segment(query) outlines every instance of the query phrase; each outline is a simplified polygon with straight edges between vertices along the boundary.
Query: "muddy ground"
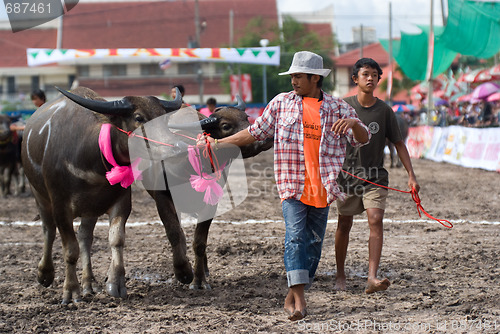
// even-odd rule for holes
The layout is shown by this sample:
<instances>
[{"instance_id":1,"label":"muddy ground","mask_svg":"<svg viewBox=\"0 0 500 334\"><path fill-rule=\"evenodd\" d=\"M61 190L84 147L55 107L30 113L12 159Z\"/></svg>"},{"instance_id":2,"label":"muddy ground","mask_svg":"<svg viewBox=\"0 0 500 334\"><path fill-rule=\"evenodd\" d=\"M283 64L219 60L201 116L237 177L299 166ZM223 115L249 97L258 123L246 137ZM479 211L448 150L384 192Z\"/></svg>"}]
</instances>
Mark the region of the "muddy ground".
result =
<instances>
[{"instance_id":1,"label":"muddy ground","mask_svg":"<svg viewBox=\"0 0 500 334\"><path fill-rule=\"evenodd\" d=\"M287 289L285 272L282 260L284 231L280 207L272 181L272 152L267 152L246 162L250 194L241 206L215 219L210 232L208 251L211 291L194 291L174 280L169 246L152 200L142 189L134 188L134 208L129 222L151 222L147 224L128 225L125 253L128 297L122 300L108 297L103 291L77 304L61 305L64 266L62 262L60 237L55 240L54 251L56 277L53 285L46 289L37 283L36 270L42 249L42 228L38 222L32 225L18 222L30 222L37 213L33 197L28 195L0 200L0 332L11 333L317 333L323 332L362 333L389 332L428 333L500 333L500 286L499 245L500 225L490 223L500 221L500 174L424 160L412 161L420 184L423 207L432 215L454 221L454 226L451 230L437 223L420 220L410 195L391 191L385 218L385 240L379 275L389 277L392 284L388 291L369 295L364 293L367 270L367 246L368 230L365 216L359 216L352 230L348 256L348 291L333 292L335 269L333 238L336 225L336 208L332 207L321 261L313 287L306 294L309 314L304 321L293 323L287 320L282 308ZM100 224L96 229L93 253L94 271L100 283L104 282L110 258L106 224ZM407 181L404 169L390 169L391 186L405 190ZM194 225L188 222L184 226L188 241L192 241ZM193 252L189 248L189 257L193 260Z\"/></svg>"}]
</instances>

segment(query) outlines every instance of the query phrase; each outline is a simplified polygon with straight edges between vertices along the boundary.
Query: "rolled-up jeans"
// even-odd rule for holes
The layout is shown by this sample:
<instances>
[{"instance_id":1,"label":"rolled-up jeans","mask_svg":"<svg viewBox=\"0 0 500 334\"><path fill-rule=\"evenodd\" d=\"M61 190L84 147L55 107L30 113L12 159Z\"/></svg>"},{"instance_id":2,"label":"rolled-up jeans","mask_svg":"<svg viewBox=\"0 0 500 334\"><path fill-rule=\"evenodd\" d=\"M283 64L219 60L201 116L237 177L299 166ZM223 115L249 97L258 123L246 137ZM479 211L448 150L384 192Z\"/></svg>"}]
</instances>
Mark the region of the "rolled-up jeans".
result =
<instances>
[{"instance_id":1,"label":"rolled-up jeans","mask_svg":"<svg viewBox=\"0 0 500 334\"><path fill-rule=\"evenodd\" d=\"M321 257L322 245L325 233L328 217L329 207L319 208L307 205L295 199L287 199L282 202L282 207L286 228L284 248L284 261L287 277L289 287L301 284L305 284L307 290L311 285L319 262Z\"/></svg>"}]
</instances>

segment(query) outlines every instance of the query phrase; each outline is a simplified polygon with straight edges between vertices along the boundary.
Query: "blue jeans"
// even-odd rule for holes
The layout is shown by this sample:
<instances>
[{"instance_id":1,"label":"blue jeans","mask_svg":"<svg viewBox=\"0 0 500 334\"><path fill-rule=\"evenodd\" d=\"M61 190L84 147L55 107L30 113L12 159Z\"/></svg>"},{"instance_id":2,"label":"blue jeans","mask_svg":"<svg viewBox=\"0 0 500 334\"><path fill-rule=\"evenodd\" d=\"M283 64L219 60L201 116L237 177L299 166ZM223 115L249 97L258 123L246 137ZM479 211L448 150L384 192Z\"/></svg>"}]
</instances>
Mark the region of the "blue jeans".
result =
<instances>
[{"instance_id":1,"label":"blue jeans","mask_svg":"<svg viewBox=\"0 0 500 334\"><path fill-rule=\"evenodd\" d=\"M289 287L300 284L305 284L308 289L312 283L319 262L321 257L322 245L325 233L328 217L329 207L323 208L317 208L305 204L296 199L287 199L282 202L282 208L286 229L285 240L284 261L287 277Z\"/></svg>"}]
</instances>

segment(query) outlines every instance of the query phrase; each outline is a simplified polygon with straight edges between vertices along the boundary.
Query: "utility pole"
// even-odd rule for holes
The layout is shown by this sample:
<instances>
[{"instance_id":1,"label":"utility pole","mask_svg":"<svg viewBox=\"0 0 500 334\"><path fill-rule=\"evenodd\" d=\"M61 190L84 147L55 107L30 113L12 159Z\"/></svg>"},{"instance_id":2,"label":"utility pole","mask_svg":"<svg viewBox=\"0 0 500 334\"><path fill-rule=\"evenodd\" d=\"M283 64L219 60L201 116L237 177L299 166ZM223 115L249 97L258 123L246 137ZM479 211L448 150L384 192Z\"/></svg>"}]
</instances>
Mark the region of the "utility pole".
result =
<instances>
[{"instance_id":1,"label":"utility pole","mask_svg":"<svg viewBox=\"0 0 500 334\"><path fill-rule=\"evenodd\" d=\"M63 16L65 15L60 15L58 21L57 37L56 48L58 49L62 49L63 25Z\"/></svg>"},{"instance_id":2,"label":"utility pole","mask_svg":"<svg viewBox=\"0 0 500 334\"><path fill-rule=\"evenodd\" d=\"M266 66L264 63L263 68L263 84L262 82L263 88L263 104L267 104L267 77ZM262 47L265 49L269 43L269 40L267 39L261 39L260 42L261 47Z\"/></svg>"},{"instance_id":3,"label":"utility pole","mask_svg":"<svg viewBox=\"0 0 500 334\"><path fill-rule=\"evenodd\" d=\"M195 18L194 16L195 22L194 21L195 27L195 35L196 47L199 48L200 46L200 31L199 12L199 0L195 0Z\"/></svg>"},{"instance_id":4,"label":"utility pole","mask_svg":"<svg viewBox=\"0 0 500 334\"><path fill-rule=\"evenodd\" d=\"M196 47L200 49L200 30L199 9L199 0L195 0L195 37ZM203 93L204 89L203 84L203 72L202 65L199 61L198 64L197 73L199 88L199 102L201 106L204 103L203 98Z\"/></svg>"},{"instance_id":5,"label":"utility pole","mask_svg":"<svg viewBox=\"0 0 500 334\"><path fill-rule=\"evenodd\" d=\"M392 41L392 5L390 1L389 3L389 72L390 70L388 81L388 95L389 105L392 107L393 104L392 99L393 75L393 64L392 60L393 56Z\"/></svg>"},{"instance_id":6,"label":"utility pole","mask_svg":"<svg viewBox=\"0 0 500 334\"><path fill-rule=\"evenodd\" d=\"M441 9L442 19L442 23L443 27L446 26L447 20L445 14L445 9L444 0L441 0Z\"/></svg>"},{"instance_id":7,"label":"utility pole","mask_svg":"<svg viewBox=\"0 0 500 334\"><path fill-rule=\"evenodd\" d=\"M360 58L363 58L364 39L363 34L364 34L363 31L363 26L361 23L360 28Z\"/></svg>"},{"instance_id":8,"label":"utility pole","mask_svg":"<svg viewBox=\"0 0 500 334\"><path fill-rule=\"evenodd\" d=\"M234 11L231 9L229 12L229 47L232 48L233 48L234 38Z\"/></svg>"},{"instance_id":9,"label":"utility pole","mask_svg":"<svg viewBox=\"0 0 500 334\"><path fill-rule=\"evenodd\" d=\"M428 54L427 71L426 78L428 82L428 95L427 97L428 101L427 120L427 124L431 124L431 111L434 107L433 100L433 73L434 39L434 26L433 22L434 22L433 18L434 10L434 1L430 0L430 8L431 6L430 15L429 40L428 47Z\"/></svg>"}]
</instances>

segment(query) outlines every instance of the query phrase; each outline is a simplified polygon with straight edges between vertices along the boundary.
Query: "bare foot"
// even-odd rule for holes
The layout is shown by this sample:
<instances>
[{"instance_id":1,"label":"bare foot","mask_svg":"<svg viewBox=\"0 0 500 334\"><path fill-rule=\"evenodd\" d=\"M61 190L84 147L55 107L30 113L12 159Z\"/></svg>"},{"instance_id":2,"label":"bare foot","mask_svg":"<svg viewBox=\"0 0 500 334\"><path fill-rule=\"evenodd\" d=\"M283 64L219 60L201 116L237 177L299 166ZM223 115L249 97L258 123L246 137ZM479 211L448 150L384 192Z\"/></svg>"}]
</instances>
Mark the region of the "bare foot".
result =
<instances>
[{"instance_id":1,"label":"bare foot","mask_svg":"<svg viewBox=\"0 0 500 334\"><path fill-rule=\"evenodd\" d=\"M291 321L295 321L303 319L305 316L306 318L307 312L305 308L303 311L295 310L292 315L291 315L287 318Z\"/></svg>"},{"instance_id":2,"label":"bare foot","mask_svg":"<svg viewBox=\"0 0 500 334\"><path fill-rule=\"evenodd\" d=\"M379 291L383 291L387 289L390 285L390 281L386 278L382 279L384 280L379 280L375 278L376 279L368 279L367 283L367 287L365 291L368 295L369 294Z\"/></svg>"},{"instance_id":3,"label":"bare foot","mask_svg":"<svg viewBox=\"0 0 500 334\"><path fill-rule=\"evenodd\" d=\"M338 274L336 277L336 283L334 289L334 290L339 291L345 291L346 289L346 279L345 275L339 276Z\"/></svg>"},{"instance_id":4,"label":"bare foot","mask_svg":"<svg viewBox=\"0 0 500 334\"><path fill-rule=\"evenodd\" d=\"M294 314L295 308L295 302L293 294L291 290L289 289L288 293L285 299L284 309L288 316L290 317Z\"/></svg>"}]
</instances>

